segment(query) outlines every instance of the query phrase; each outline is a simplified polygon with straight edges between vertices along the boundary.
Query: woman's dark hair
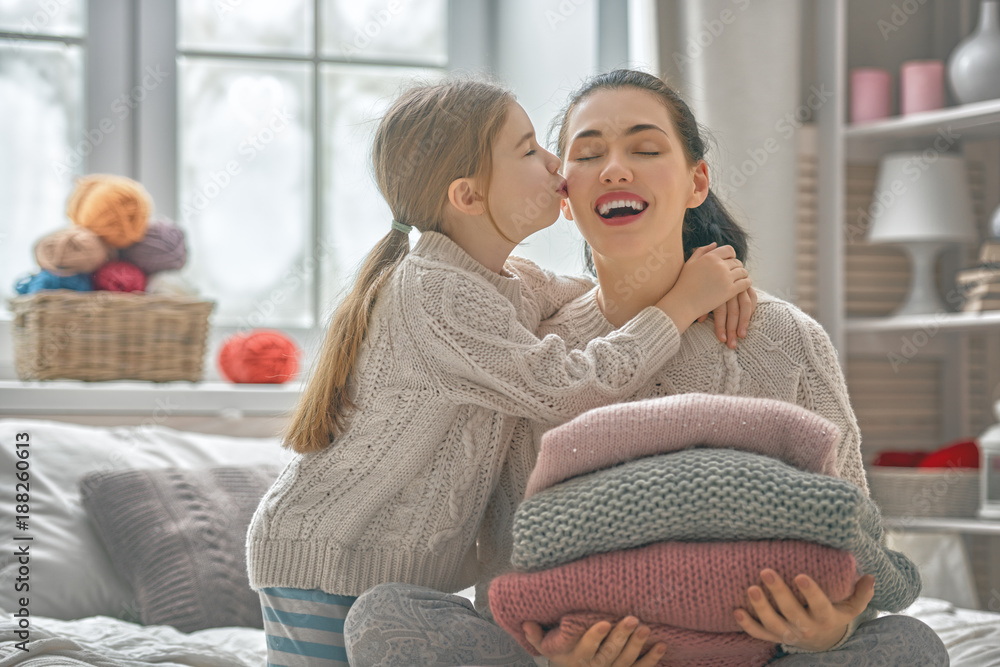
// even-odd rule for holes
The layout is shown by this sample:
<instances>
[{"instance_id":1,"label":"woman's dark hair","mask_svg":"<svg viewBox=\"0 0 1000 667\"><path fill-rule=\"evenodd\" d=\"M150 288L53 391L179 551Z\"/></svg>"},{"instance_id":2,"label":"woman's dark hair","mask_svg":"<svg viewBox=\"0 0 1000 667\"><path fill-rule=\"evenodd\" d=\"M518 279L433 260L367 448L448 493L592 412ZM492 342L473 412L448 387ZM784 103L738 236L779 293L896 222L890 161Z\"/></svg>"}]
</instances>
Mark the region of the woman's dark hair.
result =
<instances>
[{"instance_id":1,"label":"woman's dark hair","mask_svg":"<svg viewBox=\"0 0 1000 667\"><path fill-rule=\"evenodd\" d=\"M707 149L696 120L688 105L677 92L656 76L636 70L619 69L594 76L583 84L571 97L570 101L561 116L554 121L553 130L557 129L557 155L563 160L567 141L567 125L569 118L579 103L595 92L631 88L650 92L662 100L670 115L683 144L686 157L691 166L704 158ZM688 209L684 217L682 233L685 260L697 248L713 242L733 247L739 260L745 264L747 260L749 236L736 222L716 194L710 189L706 199L699 207ZM585 243L584 254L587 268L593 275L594 267L590 246Z\"/></svg>"}]
</instances>

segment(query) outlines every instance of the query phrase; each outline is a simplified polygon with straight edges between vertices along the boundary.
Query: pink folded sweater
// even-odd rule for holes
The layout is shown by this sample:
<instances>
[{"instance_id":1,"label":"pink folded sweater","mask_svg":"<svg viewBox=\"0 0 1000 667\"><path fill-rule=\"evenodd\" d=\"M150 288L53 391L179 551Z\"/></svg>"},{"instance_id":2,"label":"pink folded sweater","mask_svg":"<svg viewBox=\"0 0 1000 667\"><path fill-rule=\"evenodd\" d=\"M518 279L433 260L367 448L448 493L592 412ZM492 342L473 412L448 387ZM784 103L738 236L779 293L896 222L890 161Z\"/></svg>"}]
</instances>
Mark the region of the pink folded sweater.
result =
<instances>
[{"instance_id":1,"label":"pink folded sweater","mask_svg":"<svg viewBox=\"0 0 1000 667\"><path fill-rule=\"evenodd\" d=\"M661 641L669 648L657 665L667 667L761 667L771 660L777 648L776 644L754 638L743 632L712 633L689 630L665 625L649 624L650 633L646 646L651 647ZM591 626L600 621L616 622L622 618L590 612L578 612L564 616L559 625L559 632L546 635L542 647L550 654L564 652L571 649Z\"/></svg>"},{"instance_id":2,"label":"pink folded sweater","mask_svg":"<svg viewBox=\"0 0 1000 667\"><path fill-rule=\"evenodd\" d=\"M493 579L489 592L490 608L496 621L528 648L520 629L523 622L530 619L544 626L555 626L564 615L584 610L618 618L633 614L645 622L710 633L743 632L732 615L736 608L753 609L745 592L752 585L764 586L759 577L760 570L772 568L788 583L799 573L806 573L816 581L834 603L849 598L858 578L855 559L850 553L808 542L787 540L727 542L660 542L633 549L600 553L535 573L512 572Z\"/></svg>"},{"instance_id":3,"label":"pink folded sweater","mask_svg":"<svg viewBox=\"0 0 1000 667\"><path fill-rule=\"evenodd\" d=\"M832 422L800 406L772 399L693 393L618 404L595 409L545 433L536 465L527 483L526 498L569 478L643 457L667 453L695 446L740 449L776 458L802 470L836 476L836 444L840 432Z\"/></svg>"}]
</instances>

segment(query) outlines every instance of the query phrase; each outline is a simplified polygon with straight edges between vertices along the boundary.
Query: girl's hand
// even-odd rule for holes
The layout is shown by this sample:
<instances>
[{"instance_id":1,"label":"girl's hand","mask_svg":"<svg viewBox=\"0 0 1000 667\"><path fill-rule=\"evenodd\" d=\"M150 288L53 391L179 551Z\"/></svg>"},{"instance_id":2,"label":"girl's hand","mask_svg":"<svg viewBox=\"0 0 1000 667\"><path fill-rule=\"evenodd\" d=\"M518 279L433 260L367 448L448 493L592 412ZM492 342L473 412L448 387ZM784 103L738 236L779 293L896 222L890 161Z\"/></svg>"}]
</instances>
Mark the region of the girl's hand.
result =
<instances>
[{"instance_id":1,"label":"girl's hand","mask_svg":"<svg viewBox=\"0 0 1000 667\"><path fill-rule=\"evenodd\" d=\"M663 643L657 643L641 660L635 661L645 643L650 631L648 627L639 625L638 618L627 616L616 624L613 629L611 623L604 621L595 624L582 636L574 648L558 654L547 653L543 648L543 633L539 624L532 622L524 622L523 627L528 642L553 665L564 667L651 667L657 664L667 650Z\"/></svg>"},{"instance_id":2,"label":"girl's hand","mask_svg":"<svg viewBox=\"0 0 1000 667\"><path fill-rule=\"evenodd\" d=\"M673 287L657 304L674 322L681 334L701 315L720 307L726 307L727 302L750 288L751 284L747 271L736 257L735 250L729 245L718 247L714 243L696 249L685 263Z\"/></svg>"},{"instance_id":3,"label":"girl's hand","mask_svg":"<svg viewBox=\"0 0 1000 667\"><path fill-rule=\"evenodd\" d=\"M810 651L825 651L839 642L844 636L852 620L866 608L874 594L874 578L870 575L863 576L858 582L853 594L845 601L833 604L815 582L803 573L795 576L795 583L807 602L807 607L803 607L793 593L774 570L762 570L761 577L777 603L779 612L774 610L760 587L752 586L747 590L757 621L743 609L734 610L736 621L750 636L767 641L781 643Z\"/></svg>"},{"instance_id":4,"label":"girl's hand","mask_svg":"<svg viewBox=\"0 0 1000 667\"><path fill-rule=\"evenodd\" d=\"M711 312L703 314L697 321L702 323L711 315L714 321L716 334L719 339L732 349L737 349L737 337L746 338L748 324L757 304L758 298L754 289L750 288Z\"/></svg>"}]
</instances>

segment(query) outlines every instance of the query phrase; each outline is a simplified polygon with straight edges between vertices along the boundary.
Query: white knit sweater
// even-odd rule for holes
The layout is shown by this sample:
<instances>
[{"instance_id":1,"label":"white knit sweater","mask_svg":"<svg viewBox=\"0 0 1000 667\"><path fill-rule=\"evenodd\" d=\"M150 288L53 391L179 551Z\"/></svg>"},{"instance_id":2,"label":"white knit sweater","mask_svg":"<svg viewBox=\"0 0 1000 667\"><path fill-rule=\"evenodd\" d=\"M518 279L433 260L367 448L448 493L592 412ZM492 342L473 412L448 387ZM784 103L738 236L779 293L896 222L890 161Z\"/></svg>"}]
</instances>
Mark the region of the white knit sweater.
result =
<instances>
[{"instance_id":1,"label":"white knit sweater","mask_svg":"<svg viewBox=\"0 0 1000 667\"><path fill-rule=\"evenodd\" d=\"M511 445L531 436L527 419L553 426L588 410L633 396L680 346L676 325L659 309L647 308L621 329L572 350L554 335L540 339L534 334L542 320L593 286L585 279L556 277L526 260L510 258L503 276L487 270L443 234L424 233L380 291L350 390L357 409L350 415L346 432L322 452L298 456L284 469L255 512L247 536L248 571L251 587L319 588L328 593L355 596L382 582L405 582L454 593L484 577L483 565L507 560L509 553L491 553L491 545L510 543L509 535L482 535L477 548L477 531L491 496L520 499L524 480L500 475ZM491 523L492 529L510 531L510 524Z\"/></svg>"}]
</instances>

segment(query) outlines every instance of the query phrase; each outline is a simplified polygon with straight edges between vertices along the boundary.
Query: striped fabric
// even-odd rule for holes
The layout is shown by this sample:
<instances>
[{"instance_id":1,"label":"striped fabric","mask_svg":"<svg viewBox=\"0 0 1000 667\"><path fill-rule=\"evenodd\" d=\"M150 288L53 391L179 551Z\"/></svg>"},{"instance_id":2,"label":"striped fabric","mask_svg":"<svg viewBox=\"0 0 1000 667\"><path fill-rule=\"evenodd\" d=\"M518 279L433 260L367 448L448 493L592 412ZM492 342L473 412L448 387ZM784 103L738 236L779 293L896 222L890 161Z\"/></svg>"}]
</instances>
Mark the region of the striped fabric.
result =
<instances>
[{"instance_id":1,"label":"striped fabric","mask_svg":"<svg viewBox=\"0 0 1000 667\"><path fill-rule=\"evenodd\" d=\"M267 645L267 667L347 667L348 663L344 646L343 627L348 611L357 598L329 594L317 589L312 590L272 587L259 590Z\"/></svg>"}]
</instances>

